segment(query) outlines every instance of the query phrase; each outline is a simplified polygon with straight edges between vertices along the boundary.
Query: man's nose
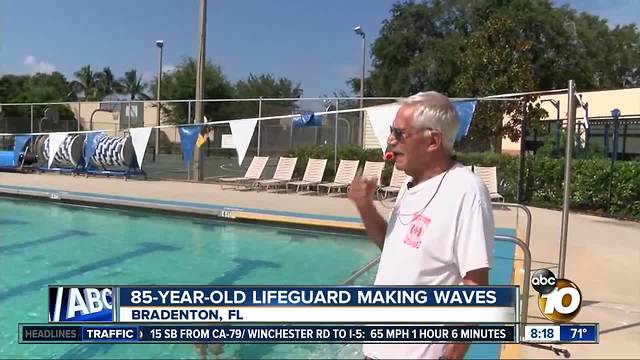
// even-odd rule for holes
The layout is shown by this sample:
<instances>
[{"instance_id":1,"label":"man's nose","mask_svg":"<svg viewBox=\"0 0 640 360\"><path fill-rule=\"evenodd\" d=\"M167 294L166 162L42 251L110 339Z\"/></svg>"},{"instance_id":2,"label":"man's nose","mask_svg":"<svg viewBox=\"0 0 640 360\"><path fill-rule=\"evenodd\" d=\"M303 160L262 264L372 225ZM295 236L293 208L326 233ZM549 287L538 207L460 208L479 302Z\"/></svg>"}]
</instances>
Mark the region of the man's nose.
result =
<instances>
[{"instance_id":1,"label":"man's nose","mask_svg":"<svg viewBox=\"0 0 640 360\"><path fill-rule=\"evenodd\" d=\"M395 136L392 132L390 132L387 138L387 145L393 145L397 143L398 142Z\"/></svg>"}]
</instances>

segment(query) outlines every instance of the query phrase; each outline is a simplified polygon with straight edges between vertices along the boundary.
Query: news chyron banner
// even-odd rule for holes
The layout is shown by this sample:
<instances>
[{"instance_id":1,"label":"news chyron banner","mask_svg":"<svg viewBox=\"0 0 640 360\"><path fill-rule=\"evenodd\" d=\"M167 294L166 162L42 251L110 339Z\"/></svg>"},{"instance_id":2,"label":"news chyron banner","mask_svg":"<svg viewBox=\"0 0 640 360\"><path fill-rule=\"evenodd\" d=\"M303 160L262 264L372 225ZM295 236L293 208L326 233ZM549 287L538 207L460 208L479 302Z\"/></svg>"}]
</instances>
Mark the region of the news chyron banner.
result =
<instances>
[{"instance_id":1,"label":"news chyron banner","mask_svg":"<svg viewBox=\"0 0 640 360\"><path fill-rule=\"evenodd\" d=\"M457 323L515 323L519 321L518 312L519 295L516 287L507 286L499 287L334 287L228 287L213 286L203 287L119 287L119 321L134 323L166 322L171 323L210 323L214 322L235 323Z\"/></svg>"},{"instance_id":2,"label":"news chyron banner","mask_svg":"<svg viewBox=\"0 0 640 360\"><path fill-rule=\"evenodd\" d=\"M525 324L525 334L520 334L519 303L519 288L514 286L385 287L341 286L330 287L306 286L49 286L48 324L19 324L19 343L199 343L206 342L229 343L423 343L442 342L516 343L523 340L529 342L565 342L598 343L598 324L566 324L568 316L574 316L581 302L572 288L544 273L531 282L536 290L541 291L541 309L553 316L554 311L566 316L556 320L559 324Z\"/></svg>"},{"instance_id":3,"label":"news chyron banner","mask_svg":"<svg viewBox=\"0 0 640 360\"><path fill-rule=\"evenodd\" d=\"M394 343L455 342L516 342L518 338L518 315L519 293L517 287L507 286L479 287L371 287L349 286L326 287L314 286L203 286L199 287L167 286L51 286L49 290L49 324L19 324L20 343L149 343L204 342L247 343Z\"/></svg>"}]
</instances>

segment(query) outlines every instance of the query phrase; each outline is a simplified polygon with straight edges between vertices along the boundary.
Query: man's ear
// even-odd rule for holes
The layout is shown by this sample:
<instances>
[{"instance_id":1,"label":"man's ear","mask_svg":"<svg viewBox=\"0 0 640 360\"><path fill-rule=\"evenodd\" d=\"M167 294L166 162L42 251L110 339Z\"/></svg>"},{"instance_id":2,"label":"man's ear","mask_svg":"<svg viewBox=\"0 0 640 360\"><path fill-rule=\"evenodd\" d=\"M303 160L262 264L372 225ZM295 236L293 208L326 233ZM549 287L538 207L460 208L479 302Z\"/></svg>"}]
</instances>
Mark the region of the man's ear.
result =
<instances>
[{"instance_id":1,"label":"man's ear","mask_svg":"<svg viewBox=\"0 0 640 360\"><path fill-rule=\"evenodd\" d=\"M436 131L432 131L428 137L429 139L428 151L434 151L441 147L442 145L442 135L441 133Z\"/></svg>"}]
</instances>

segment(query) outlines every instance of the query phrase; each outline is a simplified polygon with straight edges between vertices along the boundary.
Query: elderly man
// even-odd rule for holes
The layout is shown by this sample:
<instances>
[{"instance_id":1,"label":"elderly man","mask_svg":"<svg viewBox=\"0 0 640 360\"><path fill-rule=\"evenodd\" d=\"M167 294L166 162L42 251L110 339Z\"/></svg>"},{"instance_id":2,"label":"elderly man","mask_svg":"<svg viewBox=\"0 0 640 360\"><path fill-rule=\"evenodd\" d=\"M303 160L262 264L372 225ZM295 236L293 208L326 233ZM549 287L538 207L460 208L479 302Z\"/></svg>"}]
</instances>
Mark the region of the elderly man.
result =
<instances>
[{"instance_id":1,"label":"elderly man","mask_svg":"<svg viewBox=\"0 0 640 360\"><path fill-rule=\"evenodd\" d=\"M378 179L365 179L358 177L353 181L348 196L355 204L361 216L368 235L382 250L381 259L375 285L488 285L488 271L492 264L492 245L495 232L490 198L487 189L481 180L466 168L452 159L452 152L458 125L456 113L447 97L436 92L428 92L415 95L403 101L396 115L387 141L389 148L395 154L395 167L406 172L408 180L399 193L388 222L378 212L372 200ZM376 359L399 358L463 358L470 344L431 344L367 344L362 348L366 357Z\"/></svg>"}]
</instances>

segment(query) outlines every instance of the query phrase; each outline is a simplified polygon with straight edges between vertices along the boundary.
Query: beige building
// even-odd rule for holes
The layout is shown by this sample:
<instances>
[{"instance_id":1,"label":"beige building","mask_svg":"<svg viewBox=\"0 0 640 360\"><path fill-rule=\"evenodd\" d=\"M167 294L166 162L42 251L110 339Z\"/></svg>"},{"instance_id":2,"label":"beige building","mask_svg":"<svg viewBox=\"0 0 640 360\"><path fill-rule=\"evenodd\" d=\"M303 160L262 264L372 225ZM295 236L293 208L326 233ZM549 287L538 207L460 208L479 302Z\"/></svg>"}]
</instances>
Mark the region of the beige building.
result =
<instances>
[{"instance_id":1,"label":"beige building","mask_svg":"<svg viewBox=\"0 0 640 360\"><path fill-rule=\"evenodd\" d=\"M618 152L632 153L636 154L640 153L640 87L627 89L583 92L578 93L581 100L585 105L587 109L579 106L576 112L576 122L581 127L588 125L590 143L604 143L605 130L609 135L613 131L611 111L616 108L621 111L619 135L625 135L625 141L621 138L618 145ZM548 117L542 120L557 123L557 120L565 122L567 117L568 105L568 94L542 95L538 101L548 113ZM514 142L505 137L502 141L502 152L509 154L518 154L520 150L520 141ZM586 139L586 134L582 131L582 144ZM509 122L509 117L505 115L503 123ZM609 130L604 129L609 123ZM587 119L587 125L585 121L585 115ZM532 136L528 136L529 141Z\"/></svg>"},{"instance_id":2,"label":"beige building","mask_svg":"<svg viewBox=\"0 0 640 360\"><path fill-rule=\"evenodd\" d=\"M100 102L85 102L73 103L68 106L80 123L83 129L103 130L110 135L122 134L122 132L130 127L155 126L157 121L157 108L153 102L147 102L136 101L129 103L117 104L113 104L115 109L105 109L105 103L102 103L102 111ZM161 129L169 141L174 142L179 142L179 137L175 127L171 127Z\"/></svg>"}]
</instances>

